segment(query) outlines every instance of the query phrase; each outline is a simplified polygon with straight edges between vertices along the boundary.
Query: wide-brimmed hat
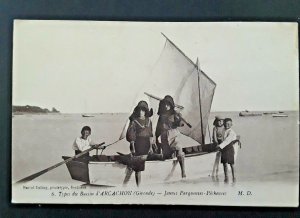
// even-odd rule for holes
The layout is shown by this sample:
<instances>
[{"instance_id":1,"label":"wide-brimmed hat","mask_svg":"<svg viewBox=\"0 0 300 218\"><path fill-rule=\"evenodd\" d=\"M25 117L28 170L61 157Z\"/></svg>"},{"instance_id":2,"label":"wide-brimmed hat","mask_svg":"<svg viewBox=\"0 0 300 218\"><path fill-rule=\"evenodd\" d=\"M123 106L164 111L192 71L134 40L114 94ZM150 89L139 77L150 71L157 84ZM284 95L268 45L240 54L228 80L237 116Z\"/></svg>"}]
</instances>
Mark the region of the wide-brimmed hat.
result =
<instances>
[{"instance_id":1,"label":"wide-brimmed hat","mask_svg":"<svg viewBox=\"0 0 300 218\"><path fill-rule=\"evenodd\" d=\"M148 105L146 101L140 101L136 107L138 108L142 108L146 110L147 112L149 109Z\"/></svg>"},{"instance_id":2,"label":"wide-brimmed hat","mask_svg":"<svg viewBox=\"0 0 300 218\"><path fill-rule=\"evenodd\" d=\"M130 120L131 121L136 118L139 117L139 112L141 109L145 111L145 116L147 117L151 117L153 115L153 111L152 107L149 111L149 107L147 102L145 101L140 101L134 109L133 113L131 114L129 118Z\"/></svg>"},{"instance_id":3,"label":"wide-brimmed hat","mask_svg":"<svg viewBox=\"0 0 300 218\"><path fill-rule=\"evenodd\" d=\"M174 113L172 112L174 112L175 104L173 98L169 95L167 95L164 97L165 98L161 100L159 104L158 112L156 113L159 115L161 115L167 112L166 111L165 105L167 104L170 105L171 109L170 112Z\"/></svg>"},{"instance_id":4,"label":"wide-brimmed hat","mask_svg":"<svg viewBox=\"0 0 300 218\"><path fill-rule=\"evenodd\" d=\"M215 120L219 121L220 120L224 120L224 118L220 116L215 116Z\"/></svg>"},{"instance_id":5,"label":"wide-brimmed hat","mask_svg":"<svg viewBox=\"0 0 300 218\"><path fill-rule=\"evenodd\" d=\"M224 118L220 116L215 116L215 120L213 121L213 125L216 126L218 121L223 120L224 120Z\"/></svg>"},{"instance_id":6,"label":"wide-brimmed hat","mask_svg":"<svg viewBox=\"0 0 300 218\"><path fill-rule=\"evenodd\" d=\"M165 103L165 104L169 104L171 107L172 108L176 107L175 106L174 100L173 99L170 95L166 95L163 100Z\"/></svg>"}]
</instances>

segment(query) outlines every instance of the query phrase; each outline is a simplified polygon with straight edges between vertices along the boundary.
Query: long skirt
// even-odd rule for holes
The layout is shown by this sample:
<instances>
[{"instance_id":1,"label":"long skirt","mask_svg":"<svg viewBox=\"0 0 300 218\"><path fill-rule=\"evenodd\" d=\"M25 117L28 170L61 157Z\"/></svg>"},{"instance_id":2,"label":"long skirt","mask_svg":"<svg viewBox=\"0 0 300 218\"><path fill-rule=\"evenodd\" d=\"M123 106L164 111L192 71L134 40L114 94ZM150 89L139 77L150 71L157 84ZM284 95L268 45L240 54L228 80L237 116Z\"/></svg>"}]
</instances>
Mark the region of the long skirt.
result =
<instances>
[{"instance_id":1,"label":"long skirt","mask_svg":"<svg viewBox=\"0 0 300 218\"><path fill-rule=\"evenodd\" d=\"M135 156L131 157L129 162L128 167L132 169L137 172L146 170L145 169L145 162L150 149L150 138L148 137L137 137L134 144L135 150Z\"/></svg>"},{"instance_id":2,"label":"long skirt","mask_svg":"<svg viewBox=\"0 0 300 218\"><path fill-rule=\"evenodd\" d=\"M146 155L149 153L150 147L150 138L148 137L137 137L135 141L134 148L135 146L135 156Z\"/></svg>"}]
</instances>

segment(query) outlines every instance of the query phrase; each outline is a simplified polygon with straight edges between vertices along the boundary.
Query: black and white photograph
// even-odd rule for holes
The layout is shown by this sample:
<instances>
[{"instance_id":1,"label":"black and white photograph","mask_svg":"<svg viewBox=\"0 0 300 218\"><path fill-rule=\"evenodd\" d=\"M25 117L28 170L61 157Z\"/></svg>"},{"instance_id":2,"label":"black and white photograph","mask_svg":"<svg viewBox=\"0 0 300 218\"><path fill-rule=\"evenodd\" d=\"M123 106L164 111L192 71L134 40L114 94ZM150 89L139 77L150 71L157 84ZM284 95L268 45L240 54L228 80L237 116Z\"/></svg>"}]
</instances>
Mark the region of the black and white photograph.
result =
<instances>
[{"instance_id":1,"label":"black and white photograph","mask_svg":"<svg viewBox=\"0 0 300 218\"><path fill-rule=\"evenodd\" d=\"M141 22L107 21L19 20L14 20L13 34L12 87L12 154L11 159L12 203L75 204L127 204L184 205L247 206L274 207L299 207L299 81L298 23L289 22Z\"/></svg>"}]
</instances>

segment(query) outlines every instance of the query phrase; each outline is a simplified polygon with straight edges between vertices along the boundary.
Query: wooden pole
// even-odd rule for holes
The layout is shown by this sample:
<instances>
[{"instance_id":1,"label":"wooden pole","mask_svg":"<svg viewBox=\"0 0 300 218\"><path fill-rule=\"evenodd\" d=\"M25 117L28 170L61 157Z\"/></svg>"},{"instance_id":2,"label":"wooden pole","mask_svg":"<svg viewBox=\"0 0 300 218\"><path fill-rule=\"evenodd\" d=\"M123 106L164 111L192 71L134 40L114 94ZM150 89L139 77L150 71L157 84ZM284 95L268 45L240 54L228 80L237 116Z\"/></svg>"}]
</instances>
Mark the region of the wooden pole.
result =
<instances>
[{"instance_id":1,"label":"wooden pole","mask_svg":"<svg viewBox=\"0 0 300 218\"><path fill-rule=\"evenodd\" d=\"M199 60L197 57L197 64L196 62L197 67L198 81L199 98L200 113L200 117L201 131L202 140L202 144L205 144L205 140L203 130L203 126L202 111L201 96L200 81L199 65Z\"/></svg>"},{"instance_id":2,"label":"wooden pole","mask_svg":"<svg viewBox=\"0 0 300 218\"><path fill-rule=\"evenodd\" d=\"M80 157L85 154L89 152L94 149L98 149L101 145L105 144L105 142L102 142L101 144L95 145L88 149L84 151L79 154L78 154L73 157L71 157L64 161L58 163L50 167L38 172L24 178L16 182L16 184L30 181L52 170L56 168L61 165L65 164L76 158Z\"/></svg>"}]
</instances>

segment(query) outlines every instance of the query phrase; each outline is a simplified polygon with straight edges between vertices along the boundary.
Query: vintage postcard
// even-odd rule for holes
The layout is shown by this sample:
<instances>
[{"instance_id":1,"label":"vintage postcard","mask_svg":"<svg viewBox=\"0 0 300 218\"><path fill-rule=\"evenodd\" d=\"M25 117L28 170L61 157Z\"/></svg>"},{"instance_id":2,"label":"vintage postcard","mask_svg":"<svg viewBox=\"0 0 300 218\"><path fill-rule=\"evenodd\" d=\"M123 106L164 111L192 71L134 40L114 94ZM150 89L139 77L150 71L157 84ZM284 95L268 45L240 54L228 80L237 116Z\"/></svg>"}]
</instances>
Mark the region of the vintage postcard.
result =
<instances>
[{"instance_id":1,"label":"vintage postcard","mask_svg":"<svg viewBox=\"0 0 300 218\"><path fill-rule=\"evenodd\" d=\"M124 22L76 21L15 20L13 36L12 162L12 203L105 204L155 204L296 207L299 201L299 113L298 23L250 22Z\"/></svg>"}]
</instances>

